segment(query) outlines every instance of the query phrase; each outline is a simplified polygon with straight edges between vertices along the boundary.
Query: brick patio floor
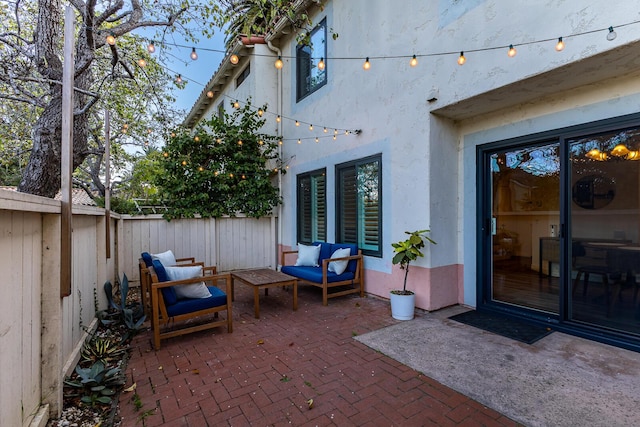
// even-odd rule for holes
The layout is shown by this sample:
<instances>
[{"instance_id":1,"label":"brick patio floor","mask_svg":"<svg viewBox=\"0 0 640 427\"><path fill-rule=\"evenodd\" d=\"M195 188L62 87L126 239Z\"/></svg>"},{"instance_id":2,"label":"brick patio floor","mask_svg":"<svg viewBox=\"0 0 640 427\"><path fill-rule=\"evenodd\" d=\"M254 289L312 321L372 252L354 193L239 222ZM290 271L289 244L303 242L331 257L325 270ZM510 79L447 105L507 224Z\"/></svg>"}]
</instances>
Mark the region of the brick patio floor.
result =
<instances>
[{"instance_id":1,"label":"brick patio floor","mask_svg":"<svg viewBox=\"0 0 640 427\"><path fill-rule=\"evenodd\" d=\"M297 312L292 311L291 291L272 288L266 298L261 290L261 319L254 318L252 289L236 284L233 312L233 334L221 328L164 340L159 351L153 351L150 330L134 338L132 353L127 369L127 387L135 381L139 410L134 403L134 393L121 393L119 402L122 427L135 426L424 426L516 426L515 421L356 341L353 337L397 323L390 315L389 303L378 299L349 296L332 299L327 307L322 306L320 289L300 285ZM313 398L312 408L307 402Z\"/></svg>"}]
</instances>

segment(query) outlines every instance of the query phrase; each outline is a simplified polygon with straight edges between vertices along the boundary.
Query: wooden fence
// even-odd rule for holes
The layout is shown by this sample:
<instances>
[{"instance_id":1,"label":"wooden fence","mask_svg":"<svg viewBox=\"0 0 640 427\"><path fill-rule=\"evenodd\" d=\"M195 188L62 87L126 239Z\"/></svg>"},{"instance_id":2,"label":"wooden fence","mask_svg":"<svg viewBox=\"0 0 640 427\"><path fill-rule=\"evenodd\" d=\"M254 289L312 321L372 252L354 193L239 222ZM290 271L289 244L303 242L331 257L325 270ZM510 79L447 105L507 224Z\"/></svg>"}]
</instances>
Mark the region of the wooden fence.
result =
<instances>
[{"instance_id":1,"label":"wooden fence","mask_svg":"<svg viewBox=\"0 0 640 427\"><path fill-rule=\"evenodd\" d=\"M125 273L134 284L138 279L138 259L142 250L155 253L170 249L179 257L192 256L208 265L217 265L222 272L242 268L271 267L277 266L277 218L254 219L242 217L215 219L191 219L166 221L158 215L139 217L111 215L108 240L105 214L102 208L73 206L72 271L71 295L60 298L60 201L0 190L0 271L3 295L0 301L0 416L1 425L22 426L44 426L50 416L57 417L62 409L62 382L75 366L87 331L95 326L95 310L107 308L103 285L108 279L113 283Z\"/></svg>"}]
</instances>

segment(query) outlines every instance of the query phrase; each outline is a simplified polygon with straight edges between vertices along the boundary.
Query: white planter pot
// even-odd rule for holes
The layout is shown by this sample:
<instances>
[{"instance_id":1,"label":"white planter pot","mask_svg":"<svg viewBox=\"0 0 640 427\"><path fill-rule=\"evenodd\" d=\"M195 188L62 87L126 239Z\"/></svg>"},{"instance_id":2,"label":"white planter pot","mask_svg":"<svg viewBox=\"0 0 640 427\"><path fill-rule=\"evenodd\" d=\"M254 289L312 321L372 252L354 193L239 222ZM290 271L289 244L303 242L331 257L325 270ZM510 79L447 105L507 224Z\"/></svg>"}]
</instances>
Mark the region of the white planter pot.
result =
<instances>
[{"instance_id":1,"label":"white planter pot","mask_svg":"<svg viewBox=\"0 0 640 427\"><path fill-rule=\"evenodd\" d=\"M391 309L393 318L399 320L410 320L414 318L415 298L415 294L407 295L398 295L390 292Z\"/></svg>"}]
</instances>

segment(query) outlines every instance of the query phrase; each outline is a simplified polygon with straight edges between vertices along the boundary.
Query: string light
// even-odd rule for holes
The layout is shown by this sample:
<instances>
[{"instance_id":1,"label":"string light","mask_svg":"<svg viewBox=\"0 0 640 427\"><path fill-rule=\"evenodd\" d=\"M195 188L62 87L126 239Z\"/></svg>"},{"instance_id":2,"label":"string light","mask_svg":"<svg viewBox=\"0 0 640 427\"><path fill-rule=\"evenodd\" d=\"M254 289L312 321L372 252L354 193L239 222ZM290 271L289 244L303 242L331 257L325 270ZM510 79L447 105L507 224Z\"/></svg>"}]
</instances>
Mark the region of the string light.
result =
<instances>
[{"instance_id":1,"label":"string light","mask_svg":"<svg viewBox=\"0 0 640 427\"><path fill-rule=\"evenodd\" d=\"M337 137L334 133L333 138L334 141L337 140Z\"/></svg>"},{"instance_id":2,"label":"string light","mask_svg":"<svg viewBox=\"0 0 640 427\"><path fill-rule=\"evenodd\" d=\"M411 59L409 64L410 64L411 67L414 67L418 65L418 61L415 54L414 54Z\"/></svg>"},{"instance_id":3,"label":"string light","mask_svg":"<svg viewBox=\"0 0 640 427\"><path fill-rule=\"evenodd\" d=\"M301 140L300 137L297 141L298 144L301 144Z\"/></svg>"},{"instance_id":4,"label":"string light","mask_svg":"<svg viewBox=\"0 0 640 427\"><path fill-rule=\"evenodd\" d=\"M182 83L182 79L181 74L178 74L175 81L179 84L180 83Z\"/></svg>"},{"instance_id":5,"label":"string light","mask_svg":"<svg viewBox=\"0 0 640 427\"><path fill-rule=\"evenodd\" d=\"M280 123L281 121L281 116L279 115L277 115L276 120L277 123Z\"/></svg>"},{"instance_id":6,"label":"string light","mask_svg":"<svg viewBox=\"0 0 640 427\"><path fill-rule=\"evenodd\" d=\"M328 131L327 127L324 127L323 132L325 133L329 132Z\"/></svg>"},{"instance_id":7,"label":"string light","mask_svg":"<svg viewBox=\"0 0 640 427\"><path fill-rule=\"evenodd\" d=\"M318 69L321 71L323 71L325 69L325 65L324 58L321 58L317 65Z\"/></svg>"},{"instance_id":8,"label":"string light","mask_svg":"<svg viewBox=\"0 0 640 427\"><path fill-rule=\"evenodd\" d=\"M295 122L295 126L298 126L296 127L300 126L300 123L297 119Z\"/></svg>"},{"instance_id":9,"label":"string light","mask_svg":"<svg viewBox=\"0 0 640 427\"><path fill-rule=\"evenodd\" d=\"M152 41L148 44L147 49L147 51L150 53L154 53L156 49L155 46L154 41Z\"/></svg>"},{"instance_id":10,"label":"string light","mask_svg":"<svg viewBox=\"0 0 640 427\"><path fill-rule=\"evenodd\" d=\"M214 92L212 91L208 91L206 94L207 97L209 98L213 98L214 96Z\"/></svg>"},{"instance_id":11,"label":"string light","mask_svg":"<svg viewBox=\"0 0 640 427\"><path fill-rule=\"evenodd\" d=\"M116 40L115 36L113 32L109 32L109 33L106 37L106 43L110 45L110 46L114 46L116 44Z\"/></svg>"},{"instance_id":12,"label":"string light","mask_svg":"<svg viewBox=\"0 0 640 427\"><path fill-rule=\"evenodd\" d=\"M243 145L243 141L242 140L238 140L237 144L241 146Z\"/></svg>"},{"instance_id":13,"label":"string light","mask_svg":"<svg viewBox=\"0 0 640 427\"><path fill-rule=\"evenodd\" d=\"M198 59L198 55L194 46L193 48L192 46L192 50L190 56L192 60L196 60Z\"/></svg>"},{"instance_id":14,"label":"string light","mask_svg":"<svg viewBox=\"0 0 640 427\"><path fill-rule=\"evenodd\" d=\"M261 108L259 109L258 109L257 113L259 117L262 117L264 113L264 112Z\"/></svg>"},{"instance_id":15,"label":"string light","mask_svg":"<svg viewBox=\"0 0 640 427\"><path fill-rule=\"evenodd\" d=\"M565 46L564 42L562 37L560 37L559 36L558 41L555 47L555 50L559 52L563 50Z\"/></svg>"},{"instance_id":16,"label":"string light","mask_svg":"<svg viewBox=\"0 0 640 427\"><path fill-rule=\"evenodd\" d=\"M277 69L279 70L283 68L283 62L280 55L278 58L275 62L274 64L276 68Z\"/></svg>"},{"instance_id":17,"label":"string light","mask_svg":"<svg viewBox=\"0 0 640 427\"><path fill-rule=\"evenodd\" d=\"M462 52L461 50L457 63L458 62L459 65L463 65L466 61L463 50Z\"/></svg>"},{"instance_id":18,"label":"string light","mask_svg":"<svg viewBox=\"0 0 640 427\"><path fill-rule=\"evenodd\" d=\"M515 56L517 52L513 45L512 44L509 46L508 55L509 57L513 57Z\"/></svg>"},{"instance_id":19,"label":"string light","mask_svg":"<svg viewBox=\"0 0 640 427\"><path fill-rule=\"evenodd\" d=\"M318 143L319 142L319 138L317 137L315 137L315 142Z\"/></svg>"},{"instance_id":20,"label":"string light","mask_svg":"<svg viewBox=\"0 0 640 427\"><path fill-rule=\"evenodd\" d=\"M146 60L143 58L139 58L137 62L140 67L143 68L147 65Z\"/></svg>"},{"instance_id":21,"label":"string light","mask_svg":"<svg viewBox=\"0 0 640 427\"><path fill-rule=\"evenodd\" d=\"M230 57L230 61L233 65L237 65L239 61L239 58L237 54L232 54Z\"/></svg>"},{"instance_id":22,"label":"string light","mask_svg":"<svg viewBox=\"0 0 640 427\"><path fill-rule=\"evenodd\" d=\"M199 136L196 135L194 138L195 143L196 142L199 142L200 140Z\"/></svg>"},{"instance_id":23,"label":"string light","mask_svg":"<svg viewBox=\"0 0 640 427\"><path fill-rule=\"evenodd\" d=\"M309 126L309 130L312 131L313 131L313 124L310 124Z\"/></svg>"},{"instance_id":24,"label":"string light","mask_svg":"<svg viewBox=\"0 0 640 427\"><path fill-rule=\"evenodd\" d=\"M233 107L237 109L239 108L239 101L237 100L233 103Z\"/></svg>"},{"instance_id":25,"label":"string light","mask_svg":"<svg viewBox=\"0 0 640 427\"><path fill-rule=\"evenodd\" d=\"M612 41L618 36L611 25L608 29L608 32L606 38L608 41Z\"/></svg>"},{"instance_id":26,"label":"string light","mask_svg":"<svg viewBox=\"0 0 640 427\"><path fill-rule=\"evenodd\" d=\"M369 70L371 65L370 66L369 57L366 57L366 59L364 63L363 64L363 69L365 70Z\"/></svg>"}]
</instances>

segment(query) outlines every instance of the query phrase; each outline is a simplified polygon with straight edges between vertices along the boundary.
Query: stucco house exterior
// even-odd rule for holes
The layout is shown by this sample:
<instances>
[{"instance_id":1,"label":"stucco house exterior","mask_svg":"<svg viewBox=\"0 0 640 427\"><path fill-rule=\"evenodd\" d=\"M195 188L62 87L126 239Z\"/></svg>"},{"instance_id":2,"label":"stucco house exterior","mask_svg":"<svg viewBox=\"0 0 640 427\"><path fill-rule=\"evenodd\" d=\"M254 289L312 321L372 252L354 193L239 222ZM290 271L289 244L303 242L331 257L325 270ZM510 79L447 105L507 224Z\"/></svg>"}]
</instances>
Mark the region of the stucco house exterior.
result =
<instances>
[{"instance_id":1,"label":"stucco house exterior","mask_svg":"<svg viewBox=\"0 0 640 427\"><path fill-rule=\"evenodd\" d=\"M635 2L627 0L615 3L570 1L523 3L499 0L447 0L392 2L381 0L299 0L295 6L312 17L311 46L301 46L284 19L264 38L237 44L221 64L183 122L189 127L237 101L269 105L266 127L283 138L282 155L288 169L279 182L284 202L279 211L279 241L281 251L316 240L357 242L365 252L365 288L367 293L387 298L391 289L402 288L403 273L393 264L391 243L405 238L404 232L428 228L435 242L412 267L407 288L416 292L416 306L429 311L456 304L506 313L570 333L640 351L637 268L640 264L640 103L640 13ZM232 54L239 55L238 64L232 64ZM283 67L273 67L279 57Z\"/></svg>"}]
</instances>

